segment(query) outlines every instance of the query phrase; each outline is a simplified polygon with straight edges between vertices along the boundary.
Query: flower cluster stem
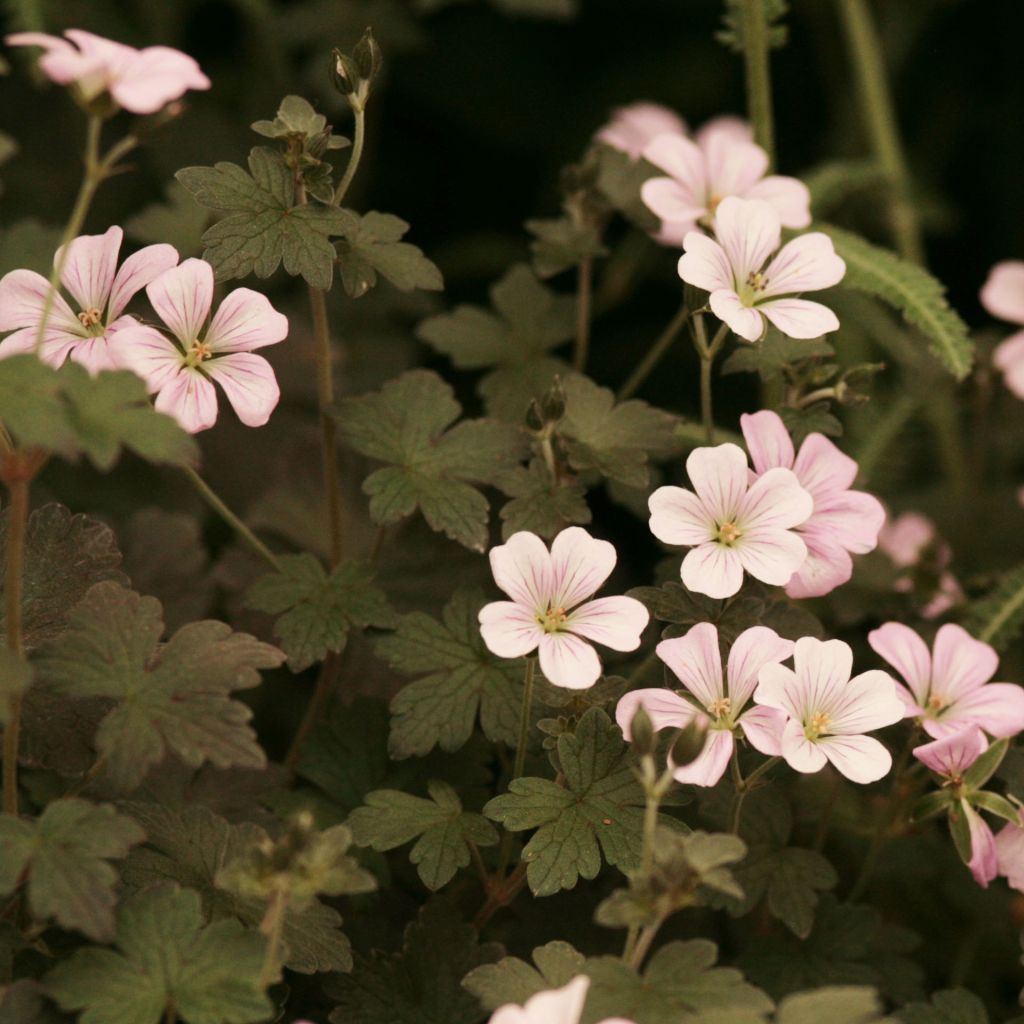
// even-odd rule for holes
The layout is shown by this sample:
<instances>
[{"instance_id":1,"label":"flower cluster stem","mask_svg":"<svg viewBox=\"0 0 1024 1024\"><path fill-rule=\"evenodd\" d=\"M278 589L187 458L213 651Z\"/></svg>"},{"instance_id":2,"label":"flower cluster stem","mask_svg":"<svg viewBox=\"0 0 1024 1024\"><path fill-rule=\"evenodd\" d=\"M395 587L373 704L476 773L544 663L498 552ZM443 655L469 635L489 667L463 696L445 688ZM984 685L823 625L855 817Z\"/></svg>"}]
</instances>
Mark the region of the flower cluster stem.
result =
<instances>
[{"instance_id":1,"label":"flower cluster stem","mask_svg":"<svg viewBox=\"0 0 1024 1024\"><path fill-rule=\"evenodd\" d=\"M29 483L27 479L17 478L9 482L10 505L8 515L4 580L4 597L6 640L7 649L19 659L23 654L22 617L22 596L25 540L29 503ZM21 695L15 694L9 700L9 712L4 734L3 755L3 813L16 816L18 812L18 762L22 700Z\"/></svg>"},{"instance_id":2,"label":"flower cluster stem","mask_svg":"<svg viewBox=\"0 0 1024 1024\"><path fill-rule=\"evenodd\" d=\"M775 155L773 111L769 59L768 27L766 23L763 0L742 0L741 13L748 115L753 127L755 141L769 156L769 169L775 165Z\"/></svg>"},{"instance_id":3,"label":"flower cluster stem","mask_svg":"<svg viewBox=\"0 0 1024 1024\"><path fill-rule=\"evenodd\" d=\"M302 720L292 740L283 763L289 769L294 771L300 762L306 741L326 707L335 684L340 656L330 652L322 663L313 694L308 704Z\"/></svg>"},{"instance_id":4,"label":"flower cluster stem","mask_svg":"<svg viewBox=\"0 0 1024 1024\"><path fill-rule=\"evenodd\" d=\"M522 776L525 763L531 718L536 661L532 658L527 658L525 663L522 701L517 744L510 782ZM498 878L503 877L508 866L512 837L507 830L503 836L500 848Z\"/></svg>"},{"instance_id":5,"label":"flower cluster stem","mask_svg":"<svg viewBox=\"0 0 1024 1024\"><path fill-rule=\"evenodd\" d=\"M744 779L739 765L738 748L734 745L731 768L735 789L735 797L730 832L735 835L739 835L742 818L742 810L746 797L758 781L782 759L777 756L772 756L762 763Z\"/></svg>"},{"instance_id":6,"label":"flower cluster stem","mask_svg":"<svg viewBox=\"0 0 1024 1024\"><path fill-rule=\"evenodd\" d=\"M289 901L287 889L277 888L271 897L259 930L267 937L267 946L260 976L260 988L266 989L279 977L281 944L285 915Z\"/></svg>"},{"instance_id":7,"label":"flower cluster stem","mask_svg":"<svg viewBox=\"0 0 1024 1024\"><path fill-rule=\"evenodd\" d=\"M712 373L714 361L728 337L729 329L725 323L721 324L712 341L708 343L702 315L698 313L694 318L694 342L701 360L700 375L701 405L702 420L708 444L714 444L715 432L713 414Z\"/></svg>"},{"instance_id":8,"label":"flower cluster stem","mask_svg":"<svg viewBox=\"0 0 1024 1024\"><path fill-rule=\"evenodd\" d=\"M573 369L580 374L585 371L590 345L591 316L593 281L593 261L591 257L584 257L578 267L576 306L576 328L574 348Z\"/></svg>"},{"instance_id":9,"label":"flower cluster stem","mask_svg":"<svg viewBox=\"0 0 1024 1024\"><path fill-rule=\"evenodd\" d=\"M622 386L618 394L618 400L623 401L633 396L646 380L669 350L690 316L687 306L683 303L669 323L655 341Z\"/></svg>"},{"instance_id":10,"label":"flower cluster stem","mask_svg":"<svg viewBox=\"0 0 1024 1024\"><path fill-rule=\"evenodd\" d=\"M362 157L365 141L365 109L356 107L354 111L354 134L352 151L345 172L334 193L333 202L334 206L340 206L354 178Z\"/></svg>"}]
</instances>

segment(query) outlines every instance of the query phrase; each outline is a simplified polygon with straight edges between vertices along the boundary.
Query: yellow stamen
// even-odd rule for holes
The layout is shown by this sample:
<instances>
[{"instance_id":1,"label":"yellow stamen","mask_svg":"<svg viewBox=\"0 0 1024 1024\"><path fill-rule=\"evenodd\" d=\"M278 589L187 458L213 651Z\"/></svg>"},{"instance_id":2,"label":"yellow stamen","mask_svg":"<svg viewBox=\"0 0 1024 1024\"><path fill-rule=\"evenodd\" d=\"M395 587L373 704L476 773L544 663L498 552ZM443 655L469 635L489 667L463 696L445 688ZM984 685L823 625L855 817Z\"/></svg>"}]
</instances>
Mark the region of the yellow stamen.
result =
<instances>
[{"instance_id":1,"label":"yellow stamen","mask_svg":"<svg viewBox=\"0 0 1024 1024\"><path fill-rule=\"evenodd\" d=\"M719 542L728 546L733 544L743 535L734 522L728 521L719 525L717 538Z\"/></svg>"}]
</instances>

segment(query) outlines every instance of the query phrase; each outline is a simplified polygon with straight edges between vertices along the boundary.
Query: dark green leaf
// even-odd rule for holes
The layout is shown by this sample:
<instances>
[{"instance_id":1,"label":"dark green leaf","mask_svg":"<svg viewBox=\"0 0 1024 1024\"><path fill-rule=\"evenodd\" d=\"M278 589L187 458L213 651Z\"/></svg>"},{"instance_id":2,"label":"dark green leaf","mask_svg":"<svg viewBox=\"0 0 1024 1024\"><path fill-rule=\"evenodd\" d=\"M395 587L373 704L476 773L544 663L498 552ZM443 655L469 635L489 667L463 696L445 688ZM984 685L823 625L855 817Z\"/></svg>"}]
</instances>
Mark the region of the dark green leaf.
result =
<instances>
[{"instance_id":1,"label":"dark green leaf","mask_svg":"<svg viewBox=\"0 0 1024 1024\"><path fill-rule=\"evenodd\" d=\"M834 986L788 996L779 1003L775 1019L776 1024L876 1024L885 1024L880 999L873 988L858 986Z\"/></svg>"},{"instance_id":2,"label":"dark green leaf","mask_svg":"<svg viewBox=\"0 0 1024 1024\"><path fill-rule=\"evenodd\" d=\"M592 516L585 497L586 489L575 477L568 475L554 481L543 460L535 457L527 467L518 467L506 476L501 483L501 490L512 499L500 509L504 539L519 531L530 531L550 540L566 526L590 523Z\"/></svg>"},{"instance_id":3,"label":"dark green leaf","mask_svg":"<svg viewBox=\"0 0 1024 1024\"><path fill-rule=\"evenodd\" d=\"M798 340L787 337L776 328L769 326L765 338L756 344L740 344L725 361L722 366L722 375L744 372L757 372L764 380L775 378L788 366L806 359L828 358L835 355L835 349L824 339Z\"/></svg>"},{"instance_id":4,"label":"dark green leaf","mask_svg":"<svg viewBox=\"0 0 1024 1024\"><path fill-rule=\"evenodd\" d=\"M969 788L981 788L999 768L1009 748L1009 740L1004 738L991 742L987 749L974 761L964 774L964 780Z\"/></svg>"},{"instance_id":5,"label":"dark green leaf","mask_svg":"<svg viewBox=\"0 0 1024 1024\"><path fill-rule=\"evenodd\" d=\"M496 963L482 965L469 972L463 980L463 987L477 997L484 1009L490 1012L506 1004L521 1004L539 992L562 987L583 971L585 958L566 942L554 941L533 949L532 956L536 968L515 957L505 957Z\"/></svg>"},{"instance_id":6,"label":"dark green leaf","mask_svg":"<svg viewBox=\"0 0 1024 1024\"><path fill-rule=\"evenodd\" d=\"M586 259L607 255L599 233L594 226L566 216L556 218L527 220L524 225L534 237L531 246L534 268L540 278L547 278L578 265Z\"/></svg>"},{"instance_id":7,"label":"dark green leaf","mask_svg":"<svg viewBox=\"0 0 1024 1024\"><path fill-rule=\"evenodd\" d=\"M989 1016L981 999L969 991L962 989L951 989L934 993L929 1002L919 1002L911 1003L899 1009L895 1015L895 1020L907 1024L989 1024Z\"/></svg>"},{"instance_id":8,"label":"dark green leaf","mask_svg":"<svg viewBox=\"0 0 1024 1024\"><path fill-rule=\"evenodd\" d=\"M378 274L403 292L418 289L435 291L443 289L443 278L435 264L427 258L419 248L402 240L410 225L394 215L372 211L362 216L343 209L346 219L341 233L344 237L335 243L339 270L344 288L351 297L359 298L377 283Z\"/></svg>"},{"instance_id":9,"label":"dark green leaf","mask_svg":"<svg viewBox=\"0 0 1024 1024\"><path fill-rule=\"evenodd\" d=\"M54 255L60 244L62 232L60 227L46 224L34 218L22 218L0 230L0 276L17 269L31 269L47 277L52 270Z\"/></svg>"},{"instance_id":10,"label":"dark green leaf","mask_svg":"<svg viewBox=\"0 0 1024 1024\"><path fill-rule=\"evenodd\" d=\"M38 447L69 457L74 457L78 450L77 432L70 420L68 408L63 396L63 385L57 371L30 353L0 360L0 407L3 411L3 421L6 428L20 447Z\"/></svg>"}]
</instances>

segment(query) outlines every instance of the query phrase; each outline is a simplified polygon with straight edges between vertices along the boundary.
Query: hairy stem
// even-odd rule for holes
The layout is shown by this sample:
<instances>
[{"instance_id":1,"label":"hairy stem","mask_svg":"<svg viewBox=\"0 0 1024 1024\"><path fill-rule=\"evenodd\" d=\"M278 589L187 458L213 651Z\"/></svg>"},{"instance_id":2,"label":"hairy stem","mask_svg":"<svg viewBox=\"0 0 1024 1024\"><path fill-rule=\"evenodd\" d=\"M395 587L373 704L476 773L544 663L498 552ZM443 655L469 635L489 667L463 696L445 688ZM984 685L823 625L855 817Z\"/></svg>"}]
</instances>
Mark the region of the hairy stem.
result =
<instances>
[{"instance_id":1,"label":"hairy stem","mask_svg":"<svg viewBox=\"0 0 1024 1024\"><path fill-rule=\"evenodd\" d=\"M29 480L16 478L8 483L10 500L6 547L6 561L4 577L4 596L6 641L7 649L19 659L23 654L22 621L22 594L25 538L29 503ZM22 699L20 694L13 694L9 700L9 713L4 735L3 780L3 813L13 815L18 815L18 761Z\"/></svg>"},{"instance_id":2,"label":"hairy stem","mask_svg":"<svg viewBox=\"0 0 1024 1024\"><path fill-rule=\"evenodd\" d=\"M651 924L643 928L627 960L627 964L635 970L639 970L657 935L668 915L662 914Z\"/></svg>"},{"instance_id":3,"label":"hairy stem","mask_svg":"<svg viewBox=\"0 0 1024 1024\"><path fill-rule=\"evenodd\" d=\"M576 303L576 329L574 346L573 369L581 374L585 369L589 352L591 323L592 288L593 284L593 261L591 257L585 257L580 263L578 269L578 281Z\"/></svg>"},{"instance_id":4,"label":"hairy stem","mask_svg":"<svg viewBox=\"0 0 1024 1024\"><path fill-rule=\"evenodd\" d=\"M854 70L862 116L874 155L891 184L892 194L889 206L890 223L897 249L904 257L917 263L924 263L924 249L919 223L909 196L909 178L881 44L867 0L839 0L839 7L848 53Z\"/></svg>"},{"instance_id":5,"label":"hairy stem","mask_svg":"<svg viewBox=\"0 0 1024 1024\"><path fill-rule=\"evenodd\" d=\"M354 135L352 151L344 174L335 191L333 200L334 206L340 206L354 178L363 154L365 139L365 110L357 107L354 111Z\"/></svg>"},{"instance_id":6,"label":"hairy stem","mask_svg":"<svg viewBox=\"0 0 1024 1024\"><path fill-rule=\"evenodd\" d=\"M694 319L694 335L696 347L701 360L700 377L702 421L708 443L713 444L715 435L713 415L712 372L714 361L726 340L729 330L726 324L721 324L712 341L708 344L702 314L697 314Z\"/></svg>"},{"instance_id":7,"label":"hairy stem","mask_svg":"<svg viewBox=\"0 0 1024 1024\"><path fill-rule=\"evenodd\" d=\"M268 941L260 976L260 987L265 990L278 978L280 970L280 958L281 944L285 915L289 900L287 890L278 887L270 898L267 910L260 925L260 932L266 936Z\"/></svg>"},{"instance_id":8,"label":"hairy stem","mask_svg":"<svg viewBox=\"0 0 1024 1024\"><path fill-rule=\"evenodd\" d=\"M738 749L734 744L731 766L733 779L736 791L732 820L730 832L738 836L741 823L743 805L748 793L755 787L755 783L776 765L782 759L777 756L770 757L759 765L750 775L744 778L740 769L738 757Z\"/></svg>"},{"instance_id":9,"label":"hairy stem","mask_svg":"<svg viewBox=\"0 0 1024 1024\"><path fill-rule=\"evenodd\" d=\"M264 560L274 569L280 570L280 563L274 554L254 533L227 505L195 470L186 466L181 469L194 488L207 503L236 533L243 542L256 554Z\"/></svg>"},{"instance_id":10,"label":"hairy stem","mask_svg":"<svg viewBox=\"0 0 1024 1024\"><path fill-rule=\"evenodd\" d=\"M684 302L672 319L655 341L622 386L618 394L618 400L623 401L633 396L647 379L670 348L689 317L689 311Z\"/></svg>"},{"instance_id":11,"label":"hairy stem","mask_svg":"<svg viewBox=\"0 0 1024 1024\"><path fill-rule=\"evenodd\" d=\"M769 156L769 170L774 166L775 160L773 113L769 58L768 28L765 20L763 0L742 0L742 14L746 91L748 115L753 127L755 141Z\"/></svg>"}]
</instances>

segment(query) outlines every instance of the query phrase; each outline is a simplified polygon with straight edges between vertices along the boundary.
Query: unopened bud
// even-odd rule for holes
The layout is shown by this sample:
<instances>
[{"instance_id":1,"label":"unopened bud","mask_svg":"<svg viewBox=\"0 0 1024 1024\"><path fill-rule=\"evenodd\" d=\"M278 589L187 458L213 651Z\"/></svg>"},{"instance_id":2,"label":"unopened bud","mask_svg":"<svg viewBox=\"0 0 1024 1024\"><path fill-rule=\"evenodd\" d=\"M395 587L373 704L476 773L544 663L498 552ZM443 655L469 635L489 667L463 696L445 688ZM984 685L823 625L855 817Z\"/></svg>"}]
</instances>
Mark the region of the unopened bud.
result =
<instances>
[{"instance_id":1,"label":"unopened bud","mask_svg":"<svg viewBox=\"0 0 1024 1024\"><path fill-rule=\"evenodd\" d=\"M669 761L675 767L682 767L694 762L704 748L707 730L707 720L702 716L694 716L690 721L678 734L672 745L669 754Z\"/></svg>"},{"instance_id":2,"label":"unopened bud","mask_svg":"<svg viewBox=\"0 0 1024 1024\"><path fill-rule=\"evenodd\" d=\"M542 409L545 421L549 423L556 423L564 417L566 406L566 398L560 377L556 375L550 388L542 400Z\"/></svg>"},{"instance_id":3,"label":"unopened bud","mask_svg":"<svg viewBox=\"0 0 1024 1024\"><path fill-rule=\"evenodd\" d=\"M361 78L368 86L372 84L379 72L383 62L382 52L373 34L372 29L368 27L354 49L353 56Z\"/></svg>"},{"instance_id":4,"label":"unopened bud","mask_svg":"<svg viewBox=\"0 0 1024 1024\"><path fill-rule=\"evenodd\" d=\"M336 48L332 52L332 80L336 88L345 96L349 96L357 89L359 82L359 70L353 59Z\"/></svg>"},{"instance_id":5,"label":"unopened bud","mask_svg":"<svg viewBox=\"0 0 1024 1024\"><path fill-rule=\"evenodd\" d=\"M657 743L653 722L644 707L639 705L630 722L631 745L639 757L651 756L655 751Z\"/></svg>"},{"instance_id":6,"label":"unopened bud","mask_svg":"<svg viewBox=\"0 0 1024 1024\"><path fill-rule=\"evenodd\" d=\"M545 426L544 416L540 404L537 400L532 400L526 414L526 424L529 430L538 433L544 430Z\"/></svg>"}]
</instances>

